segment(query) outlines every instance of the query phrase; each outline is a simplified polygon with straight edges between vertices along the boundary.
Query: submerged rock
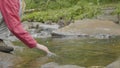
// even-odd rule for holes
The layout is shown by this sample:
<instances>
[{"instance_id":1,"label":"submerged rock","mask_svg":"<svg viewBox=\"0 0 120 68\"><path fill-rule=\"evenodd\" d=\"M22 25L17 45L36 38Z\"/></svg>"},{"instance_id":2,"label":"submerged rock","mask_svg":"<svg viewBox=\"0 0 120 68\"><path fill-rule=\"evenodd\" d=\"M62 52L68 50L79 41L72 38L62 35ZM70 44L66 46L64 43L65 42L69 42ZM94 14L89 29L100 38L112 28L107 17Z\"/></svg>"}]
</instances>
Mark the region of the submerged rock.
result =
<instances>
[{"instance_id":1,"label":"submerged rock","mask_svg":"<svg viewBox=\"0 0 120 68\"><path fill-rule=\"evenodd\" d=\"M75 65L65 65L56 67L54 68L84 68L86 67L82 67Z\"/></svg>"},{"instance_id":2,"label":"submerged rock","mask_svg":"<svg viewBox=\"0 0 120 68\"><path fill-rule=\"evenodd\" d=\"M91 67L87 67L90 68L107 68L103 66L89 66Z\"/></svg>"},{"instance_id":3,"label":"submerged rock","mask_svg":"<svg viewBox=\"0 0 120 68\"><path fill-rule=\"evenodd\" d=\"M43 68L84 68L86 67L82 67L75 65L59 65L59 64L54 62L50 62L50 63L45 64L40 67Z\"/></svg>"},{"instance_id":4,"label":"submerged rock","mask_svg":"<svg viewBox=\"0 0 120 68\"><path fill-rule=\"evenodd\" d=\"M58 64L54 62L50 62L50 63L45 64L40 67L42 68L54 68L60 66Z\"/></svg>"}]
</instances>

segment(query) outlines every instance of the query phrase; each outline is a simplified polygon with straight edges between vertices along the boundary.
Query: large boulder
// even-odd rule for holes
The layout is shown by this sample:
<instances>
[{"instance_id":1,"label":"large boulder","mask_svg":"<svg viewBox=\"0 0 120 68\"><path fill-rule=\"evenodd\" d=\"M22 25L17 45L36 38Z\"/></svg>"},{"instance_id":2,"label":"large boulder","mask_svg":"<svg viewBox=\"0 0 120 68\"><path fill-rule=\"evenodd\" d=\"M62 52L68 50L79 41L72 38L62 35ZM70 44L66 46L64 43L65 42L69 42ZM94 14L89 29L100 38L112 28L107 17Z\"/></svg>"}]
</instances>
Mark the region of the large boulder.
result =
<instances>
[{"instance_id":1,"label":"large boulder","mask_svg":"<svg viewBox=\"0 0 120 68\"><path fill-rule=\"evenodd\" d=\"M99 37L97 38L102 37L103 37L107 38L111 36L116 36L120 35L120 30L119 32L120 28L120 25L113 23L115 22L104 20L99 20L95 19L93 20L87 19L82 20L75 21L75 23L70 24L70 25L60 29L53 31L52 34L53 38L54 36L57 37L55 36L59 37L63 36L61 37L72 36L79 37L83 36L88 37L88 36L93 37Z\"/></svg>"}]
</instances>

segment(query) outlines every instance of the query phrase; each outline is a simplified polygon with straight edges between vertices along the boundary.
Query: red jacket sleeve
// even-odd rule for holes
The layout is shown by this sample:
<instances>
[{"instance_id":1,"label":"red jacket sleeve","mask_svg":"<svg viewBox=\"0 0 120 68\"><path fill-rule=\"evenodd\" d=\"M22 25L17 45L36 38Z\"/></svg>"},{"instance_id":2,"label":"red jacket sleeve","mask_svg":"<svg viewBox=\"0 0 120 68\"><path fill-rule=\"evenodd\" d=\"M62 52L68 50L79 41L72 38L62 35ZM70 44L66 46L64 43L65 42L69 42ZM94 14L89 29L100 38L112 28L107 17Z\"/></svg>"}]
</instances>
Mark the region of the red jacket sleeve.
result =
<instances>
[{"instance_id":1,"label":"red jacket sleeve","mask_svg":"<svg viewBox=\"0 0 120 68\"><path fill-rule=\"evenodd\" d=\"M31 48L35 47L37 43L28 32L24 30L20 21L19 12L20 7L19 0L0 0L0 10L2 14L6 24L9 30L18 38L29 47Z\"/></svg>"}]
</instances>

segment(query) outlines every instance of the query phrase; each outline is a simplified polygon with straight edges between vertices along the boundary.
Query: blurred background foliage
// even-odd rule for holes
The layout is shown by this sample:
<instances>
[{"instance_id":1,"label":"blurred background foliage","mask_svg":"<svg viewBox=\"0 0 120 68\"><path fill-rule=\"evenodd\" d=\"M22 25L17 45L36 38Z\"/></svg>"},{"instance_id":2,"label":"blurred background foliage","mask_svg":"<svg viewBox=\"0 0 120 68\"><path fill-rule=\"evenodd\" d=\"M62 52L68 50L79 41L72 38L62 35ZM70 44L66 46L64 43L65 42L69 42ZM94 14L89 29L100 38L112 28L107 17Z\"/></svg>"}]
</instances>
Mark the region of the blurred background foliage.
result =
<instances>
[{"instance_id":1,"label":"blurred background foliage","mask_svg":"<svg viewBox=\"0 0 120 68\"><path fill-rule=\"evenodd\" d=\"M56 22L62 17L63 17L67 20L71 19L72 18L76 20L81 19L87 18L91 18L95 17L102 12L100 12L100 8L102 8L104 6L108 5L113 6L113 5L117 8L115 12L116 13L120 13L120 6L119 8L120 4L120 0L25 0L26 4L26 12L25 13L22 20L24 21L28 20L26 21L33 21L44 22L50 20L54 22ZM30 10L34 10L32 11L30 11ZM27 10L29 10L28 12Z\"/></svg>"}]
</instances>

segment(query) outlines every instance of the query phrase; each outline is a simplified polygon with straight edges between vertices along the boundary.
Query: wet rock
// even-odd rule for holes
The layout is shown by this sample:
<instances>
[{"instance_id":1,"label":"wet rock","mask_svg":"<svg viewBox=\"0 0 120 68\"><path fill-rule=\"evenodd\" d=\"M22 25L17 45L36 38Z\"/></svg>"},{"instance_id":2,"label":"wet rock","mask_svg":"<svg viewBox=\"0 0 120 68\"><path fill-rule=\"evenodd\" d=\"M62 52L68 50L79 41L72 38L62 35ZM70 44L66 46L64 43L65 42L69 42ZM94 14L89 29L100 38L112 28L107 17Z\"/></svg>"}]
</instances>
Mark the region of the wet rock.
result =
<instances>
[{"instance_id":1,"label":"wet rock","mask_svg":"<svg viewBox=\"0 0 120 68\"><path fill-rule=\"evenodd\" d=\"M114 36L107 34L99 34L97 35L90 35L90 37L93 37L99 39L108 39L114 37Z\"/></svg>"},{"instance_id":2,"label":"wet rock","mask_svg":"<svg viewBox=\"0 0 120 68\"><path fill-rule=\"evenodd\" d=\"M115 22L115 23L118 22L118 16L116 15L99 15L97 18L97 19L102 20L109 20Z\"/></svg>"},{"instance_id":3,"label":"wet rock","mask_svg":"<svg viewBox=\"0 0 120 68\"><path fill-rule=\"evenodd\" d=\"M14 64L18 63L17 62L20 58L14 55L0 52L0 68L13 68Z\"/></svg>"},{"instance_id":4,"label":"wet rock","mask_svg":"<svg viewBox=\"0 0 120 68\"><path fill-rule=\"evenodd\" d=\"M38 26L44 30L44 31L48 31L51 32L51 31L59 29L59 25L55 24L51 25L46 24L42 24Z\"/></svg>"},{"instance_id":5,"label":"wet rock","mask_svg":"<svg viewBox=\"0 0 120 68\"><path fill-rule=\"evenodd\" d=\"M95 19L93 20L87 19L83 19L85 20L79 20L74 23L71 24L63 28L53 31L52 34L53 37L67 37L71 36L76 37L91 37L103 39L107 39L112 37L113 36L119 36L120 35L119 28L120 30L120 26L111 21L103 20L103 21Z\"/></svg>"},{"instance_id":6,"label":"wet rock","mask_svg":"<svg viewBox=\"0 0 120 68\"><path fill-rule=\"evenodd\" d=\"M82 67L75 65L59 65L59 64L54 62L50 62L50 63L45 64L40 67L43 68L84 68L86 67Z\"/></svg>"},{"instance_id":7,"label":"wet rock","mask_svg":"<svg viewBox=\"0 0 120 68\"><path fill-rule=\"evenodd\" d=\"M4 40L0 39L0 52L11 53L14 49L12 46L8 46L5 42Z\"/></svg>"},{"instance_id":8,"label":"wet rock","mask_svg":"<svg viewBox=\"0 0 120 68\"><path fill-rule=\"evenodd\" d=\"M106 66L106 68L120 68L120 59Z\"/></svg>"},{"instance_id":9,"label":"wet rock","mask_svg":"<svg viewBox=\"0 0 120 68\"><path fill-rule=\"evenodd\" d=\"M43 24L39 22L30 22L24 21L22 24L25 30L26 30L35 38L46 38L51 37L51 33L54 29L55 30L59 29L59 25L57 24ZM14 41L18 40L15 36L11 35L13 36L9 36L8 39L9 40Z\"/></svg>"},{"instance_id":10,"label":"wet rock","mask_svg":"<svg viewBox=\"0 0 120 68\"><path fill-rule=\"evenodd\" d=\"M14 48L9 46L0 46L0 50L1 52L10 53L14 50Z\"/></svg>"},{"instance_id":11,"label":"wet rock","mask_svg":"<svg viewBox=\"0 0 120 68\"><path fill-rule=\"evenodd\" d=\"M40 67L42 68L54 68L60 66L58 64L54 62L50 62L50 63L45 64Z\"/></svg>"},{"instance_id":12,"label":"wet rock","mask_svg":"<svg viewBox=\"0 0 120 68\"><path fill-rule=\"evenodd\" d=\"M59 25L55 24L43 24L39 22L23 22L23 25L25 29L29 30L30 29L34 29L47 30L55 30L59 28Z\"/></svg>"},{"instance_id":13,"label":"wet rock","mask_svg":"<svg viewBox=\"0 0 120 68\"><path fill-rule=\"evenodd\" d=\"M21 52L22 54L23 50L24 50L24 47L20 47L20 46L14 46L14 44L10 41L9 40L4 40L4 43L3 43L4 45L3 46L6 46L7 48L6 48L6 51L8 51L9 54L9 51L12 51L12 53L15 53L15 52ZM9 46L10 48L8 48ZM14 51L12 51L14 49ZM11 50L12 49L12 50Z\"/></svg>"},{"instance_id":14,"label":"wet rock","mask_svg":"<svg viewBox=\"0 0 120 68\"><path fill-rule=\"evenodd\" d=\"M34 28L28 30L31 35L35 38L42 38L51 37L51 33L54 29L55 30L59 29L59 25L55 24L50 24L52 25L46 24L39 24L39 28L37 23L37 28L32 29Z\"/></svg>"},{"instance_id":15,"label":"wet rock","mask_svg":"<svg viewBox=\"0 0 120 68\"><path fill-rule=\"evenodd\" d=\"M56 67L54 68L84 68L86 67L82 67L75 65L65 65Z\"/></svg>"},{"instance_id":16,"label":"wet rock","mask_svg":"<svg viewBox=\"0 0 120 68\"><path fill-rule=\"evenodd\" d=\"M102 8L101 11L102 14L97 16L97 19L104 20L109 20L115 22L115 23L119 21L118 15L116 14L113 15L113 12L117 9L114 7L105 7L107 8Z\"/></svg>"},{"instance_id":17,"label":"wet rock","mask_svg":"<svg viewBox=\"0 0 120 68\"><path fill-rule=\"evenodd\" d=\"M89 66L91 67L87 67L90 68L107 68L103 66Z\"/></svg>"}]
</instances>

